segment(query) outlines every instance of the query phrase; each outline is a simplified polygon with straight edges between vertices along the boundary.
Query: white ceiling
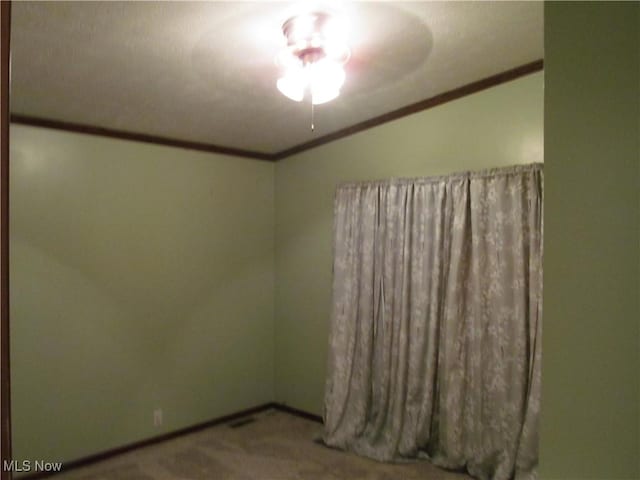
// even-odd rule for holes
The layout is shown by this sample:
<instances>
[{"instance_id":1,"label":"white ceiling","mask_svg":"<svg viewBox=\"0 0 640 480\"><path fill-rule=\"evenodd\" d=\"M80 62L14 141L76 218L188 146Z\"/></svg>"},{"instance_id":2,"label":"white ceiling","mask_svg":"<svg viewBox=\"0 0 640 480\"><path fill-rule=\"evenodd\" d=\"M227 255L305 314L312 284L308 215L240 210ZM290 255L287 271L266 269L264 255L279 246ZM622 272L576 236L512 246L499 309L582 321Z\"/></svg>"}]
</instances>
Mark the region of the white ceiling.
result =
<instances>
[{"instance_id":1,"label":"white ceiling","mask_svg":"<svg viewBox=\"0 0 640 480\"><path fill-rule=\"evenodd\" d=\"M316 108L316 132L310 132L310 105L293 102L280 94L275 86L279 71L273 60L283 43L280 27L290 14L311 2L232 2L12 2L12 72L11 111L16 114L273 154L461 86L543 58L543 7L542 2L340 2L340 7L350 24L351 61L346 65L347 79L340 98Z\"/></svg>"}]
</instances>

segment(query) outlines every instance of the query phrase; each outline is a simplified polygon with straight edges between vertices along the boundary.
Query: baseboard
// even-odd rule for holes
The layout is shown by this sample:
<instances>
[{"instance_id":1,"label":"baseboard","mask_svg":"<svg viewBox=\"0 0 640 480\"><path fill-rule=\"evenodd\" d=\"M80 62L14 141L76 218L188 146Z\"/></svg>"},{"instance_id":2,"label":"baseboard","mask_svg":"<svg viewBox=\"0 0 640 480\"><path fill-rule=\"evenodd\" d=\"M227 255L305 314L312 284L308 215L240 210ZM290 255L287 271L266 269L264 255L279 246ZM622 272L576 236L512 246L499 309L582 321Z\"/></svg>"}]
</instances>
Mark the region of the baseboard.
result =
<instances>
[{"instance_id":1,"label":"baseboard","mask_svg":"<svg viewBox=\"0 0 640 480\"><path fill-rule=\"evenodd\" d=\"M33 480L52 477L57 474L95 463L138 449L149 446L169 440L226 422L273 408L277 408L275 403L271 402L219 417L184 428L146 439L121 446L64 463L62 470L59 472L38 472L18 477L16 480Z\"/></svg>"},{"instance_id":2,"label":"baseboard","mask_svg":"<svg viewBox=\"0 0 640 480\"><path fill-rule=\"evenodd\" d=\"M220 424L225 423L247 416L271 409L275 409L284 412L317 422L323 423L322 417L282 404L274 402L270 402L216 418L184 428L118 447L84 457L64 463L63 468L58 472L40 472L28 474L19 477L15 480L34 480L48 478L64 472L86 466L138 449L146 447L169 440Z\"/></svg>"},{"instance_id":3,"label":"baseboard","mask_svg":"<svg viewBox=\"0 0 640 480\"><path fill-rule=\"evenodd\" d=\"M323 419L322 416L317 415L309 413L305 411L292 407L285 404L278 403L274 403L272 408L294 415L310 420L321 423L323 423Z\"/></svg>"}]
</instances>

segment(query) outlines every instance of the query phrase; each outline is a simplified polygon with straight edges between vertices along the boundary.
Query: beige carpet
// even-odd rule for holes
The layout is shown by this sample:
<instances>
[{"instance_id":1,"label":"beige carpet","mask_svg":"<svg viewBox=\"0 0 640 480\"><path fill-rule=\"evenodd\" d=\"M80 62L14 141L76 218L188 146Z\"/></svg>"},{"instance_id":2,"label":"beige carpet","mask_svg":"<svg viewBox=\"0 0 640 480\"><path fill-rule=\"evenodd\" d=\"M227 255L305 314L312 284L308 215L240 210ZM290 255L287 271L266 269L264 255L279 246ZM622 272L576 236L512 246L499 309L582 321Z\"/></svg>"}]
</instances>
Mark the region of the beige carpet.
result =
<instances>
[{"instance_id":1,"label":"beige carpet","mask_svg":"<svg viewBox=\"0 0 640 480\"><path fill-rule=\"evenodd\" d=\"M250 416L254 421L232 429L237 421L213 427L188 435L128 453L105 461L57 475L54 480L292 480L407 480L411 479L430 480L467 480L472 478L462 474L443 471L425 462L400 464L385 464L328 448L313 441L321 435L321 424L275 410L269 410Z\"/></svg>"}]
</instances>

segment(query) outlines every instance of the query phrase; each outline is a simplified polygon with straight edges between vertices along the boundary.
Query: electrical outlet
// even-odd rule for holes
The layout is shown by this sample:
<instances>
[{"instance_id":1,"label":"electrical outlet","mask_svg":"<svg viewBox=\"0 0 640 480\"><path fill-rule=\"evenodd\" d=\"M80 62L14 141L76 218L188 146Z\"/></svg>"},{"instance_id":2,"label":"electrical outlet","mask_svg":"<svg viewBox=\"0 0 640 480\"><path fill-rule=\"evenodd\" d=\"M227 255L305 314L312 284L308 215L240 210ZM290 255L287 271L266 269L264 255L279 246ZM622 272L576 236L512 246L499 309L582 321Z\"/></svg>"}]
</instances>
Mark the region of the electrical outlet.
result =
<instances>
[{"instance_id":1,"label":"electrical outlet","mask_svg":"<svg viewBox=\"0 0 640 480\"><path fill-rule=\"evenodd\" d=\"M163 423L163 412L161 408L156 408L153 412L153 423L154 427L158 427L162 425Z\"/></svg>"}]
</instances>

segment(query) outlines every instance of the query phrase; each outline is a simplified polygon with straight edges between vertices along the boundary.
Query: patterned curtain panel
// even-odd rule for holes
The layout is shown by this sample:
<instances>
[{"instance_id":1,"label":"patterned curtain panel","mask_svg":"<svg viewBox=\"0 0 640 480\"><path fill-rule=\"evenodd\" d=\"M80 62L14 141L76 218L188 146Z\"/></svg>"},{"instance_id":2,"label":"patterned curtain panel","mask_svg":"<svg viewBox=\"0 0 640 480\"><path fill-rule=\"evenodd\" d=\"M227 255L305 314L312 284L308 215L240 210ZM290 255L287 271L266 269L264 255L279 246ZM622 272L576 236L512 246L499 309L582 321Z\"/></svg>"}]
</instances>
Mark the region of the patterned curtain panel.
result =
<instances>
[{"instance_id":1,"label":"patterned curtain panel","mask_svg":"<svg viewBox=\"0 0 640 480\"><path fill-rule=\"evenodd\" d=\"M536 164L432 178L346 184L337 189L334 208L334 263L333 300L325 404L325 444L383 461L424 458L447 469L465 469L476 478L493 480L535 478L538 455L538 421L540 405L541 332L542 324L542 238L543 166Z\"/></svg>"}]
</instances>

